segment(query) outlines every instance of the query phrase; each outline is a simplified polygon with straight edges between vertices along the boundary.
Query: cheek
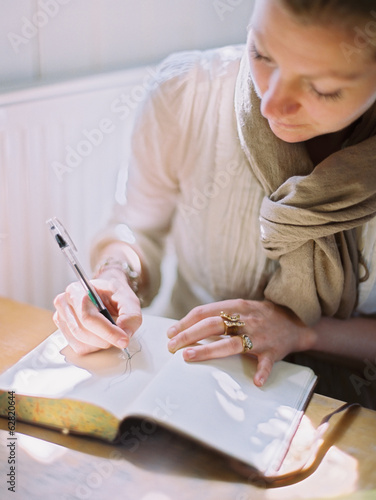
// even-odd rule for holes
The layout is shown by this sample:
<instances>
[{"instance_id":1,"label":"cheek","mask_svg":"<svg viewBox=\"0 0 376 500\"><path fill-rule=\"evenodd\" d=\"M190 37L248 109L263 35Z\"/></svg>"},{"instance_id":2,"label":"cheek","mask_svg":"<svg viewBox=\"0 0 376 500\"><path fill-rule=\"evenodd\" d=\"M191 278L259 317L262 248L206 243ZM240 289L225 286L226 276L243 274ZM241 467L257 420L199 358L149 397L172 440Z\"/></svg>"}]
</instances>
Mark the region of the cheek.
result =
<instances>
[{"instance_id":1,"label":"cheek","mask_svg":"<svg viewBox=\"0 0 376 500\"><path fill-rule=\"evenodd\" d=\"M315 130L317 134L327 134L337 132L351 125L362 113L357 113L358 109L351 109L344 104L339 102L331 103L310 101L303 104L304 113L307 119L307 123L310 123L311 127Z\"/></svg>"},{"instance_id":2,"label":"cheek","mask_svg":"<svg viewBox=\"0 0 376 500\"><path fill-rule=\"evenodd\" d=\"M250 71L254 85L255 85L256 91L259 97L262 98L266 91L268 90L270 77L270 70L263 65L258 64L252 60L250 62Z\"/></svg>"},{"instance_id":3,"label":"cheek","mask_svg":"<svg viewBox=\"0 0 376 500\"><path fill-rule=\"evenodd\" d=\"M319 124L325 124L329 126L335 122L342 120L339 115L341 114L337 107L331 103L327 103L323 101L317 100L308 95L308 99L302 100L302 107L307 117L311 117L313 122Z\"/></svg>"},{"instance_id":4,"label":"cheek","mask_svg":"<svg viewBox=\"0 0 376 500\"><path fill-rule=\"evenodd\" d=\"M352 122L346 123L348 116L339 103L327 103L323 101L319 101L312 99L310 99L302 103L302 108L308 124L309 123L315 128L318 133L329 133L340 130Z\"/></svg>"}]
</instances>

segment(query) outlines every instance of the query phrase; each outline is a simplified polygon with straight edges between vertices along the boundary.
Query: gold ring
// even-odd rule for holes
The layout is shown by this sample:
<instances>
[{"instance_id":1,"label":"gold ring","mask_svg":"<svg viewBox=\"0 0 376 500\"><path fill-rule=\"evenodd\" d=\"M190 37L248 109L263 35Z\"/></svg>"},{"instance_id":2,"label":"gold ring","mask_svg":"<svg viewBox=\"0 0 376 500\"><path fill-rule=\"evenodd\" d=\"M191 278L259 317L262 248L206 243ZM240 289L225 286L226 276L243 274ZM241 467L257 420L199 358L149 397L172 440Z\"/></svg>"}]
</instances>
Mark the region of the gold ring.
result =
<instances>
[{"instance_id":1,"label":"gold ring","mask_svg":"<svg viewBox=\"0 0 376 500\"><path fill-rule=\"evenodd\" d=\"M229 315L225 313L222 311L219 316L223 319L224 325L224 335L234 336L238 335L238 328L246 325L243 321L240 321L240 316L239 314L235 314Z\"/></svg>"},{"instance_id":2,"label":"gold ring","mask_svg":"<svg viewBox=\"0 0 376 500\"><path fill-rule=\"evenodd\" d=\"M251 340L248 336L244 334L245 335L241 335L242 342L243 344L243 352L246 352L252 349L253 348L253 344Z\"/></svg>"}]
</instances>

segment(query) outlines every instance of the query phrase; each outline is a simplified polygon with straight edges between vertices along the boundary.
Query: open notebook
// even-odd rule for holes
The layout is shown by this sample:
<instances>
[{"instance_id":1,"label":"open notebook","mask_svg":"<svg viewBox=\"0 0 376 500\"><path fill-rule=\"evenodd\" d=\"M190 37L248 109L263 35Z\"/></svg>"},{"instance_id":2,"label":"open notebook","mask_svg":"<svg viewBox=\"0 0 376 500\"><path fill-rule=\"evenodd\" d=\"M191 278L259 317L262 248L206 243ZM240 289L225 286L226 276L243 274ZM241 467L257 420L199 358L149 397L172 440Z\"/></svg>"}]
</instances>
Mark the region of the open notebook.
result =
<instances>
[{"instance_id":1,"label":"open notebook","mask_svg":"<svg viewBox=\"0 0 376 500\"><path fill-rule=\"evenodd\" d=\"M261 475L272 476L278 471L298 426L316 382L316 376L310 369L281 361L275 364L270 377L263 388L257 388L252 381L255 370L255 360L249 356L241 355L206 362L188 363L183 360L181 352L172 355L168 350L166 332L173 320L145 315L143 323L129 344L130 359L121 351L115 348L83 356L77 356L67 344L61 333L57 331L30 353L0 376L0 414L6 417L8 413L8 391L15 392L17 420L38 424L75 433L84 434L111 441L118 440L126 446L131 443L132 433L127 427L127 419L135 417L141 419L141 429L148 433L158 424L189 437L255 470Z\"/></svg>"}]
</instances>

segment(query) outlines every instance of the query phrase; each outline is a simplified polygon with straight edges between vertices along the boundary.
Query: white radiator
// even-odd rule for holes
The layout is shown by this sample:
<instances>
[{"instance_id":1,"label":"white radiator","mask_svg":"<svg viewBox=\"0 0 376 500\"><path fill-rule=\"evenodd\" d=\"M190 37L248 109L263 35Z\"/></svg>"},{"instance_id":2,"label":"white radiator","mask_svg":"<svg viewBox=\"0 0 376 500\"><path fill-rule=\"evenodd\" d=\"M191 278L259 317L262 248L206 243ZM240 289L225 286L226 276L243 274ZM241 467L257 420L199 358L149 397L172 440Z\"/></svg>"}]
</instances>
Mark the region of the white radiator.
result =
<instances>
[{"instance_id":1,"label":"white radiator","mask_svg":"<svg viewBox=\"0 0 376 500\"><path fill-rule=\"evenodd\" d=\"M57 216L66 226L76 244L82 264L89 270L88 256L90 243L95 233L104 223L110 212L114 197L117 175L120 169L126 170L129 134L134 114L148 92L155 84L155 70L151 67L120 72L4 93L0 94L0 295L51 309L53 299L74 277L65 260L49 233L45 221L52 216Z\"/></svg>"}]
</instances>

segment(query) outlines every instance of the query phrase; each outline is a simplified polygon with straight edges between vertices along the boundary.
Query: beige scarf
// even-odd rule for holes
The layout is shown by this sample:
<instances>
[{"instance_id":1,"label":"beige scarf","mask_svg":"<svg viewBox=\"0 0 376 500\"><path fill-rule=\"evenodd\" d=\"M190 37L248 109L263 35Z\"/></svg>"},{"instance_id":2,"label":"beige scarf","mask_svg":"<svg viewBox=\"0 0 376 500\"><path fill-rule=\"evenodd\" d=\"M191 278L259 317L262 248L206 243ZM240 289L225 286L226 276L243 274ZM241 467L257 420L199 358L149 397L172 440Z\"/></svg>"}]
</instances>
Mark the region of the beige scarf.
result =
<instances>
[{"instance_id":1,"label":"beige scarf","mask_svg":"<svg viewBox=\"0 0 376 500\"><path fill-rule=\"evenodd\" d=\"M235 103L240 141L253 172L266 193L260 212L260 226L262 242L268 257L279 260L280 265L265 289L265 298L290 309L305 323L311 325L318 321L322 315L347 319L356 307L357 299L359 258L357 244L356 228L367 222L376 215L376 104L365 114L342 150L328 157L314 168L303 143L290 144L276 138L260 111L260 100L256 94L250 74L248 56L246 52L242 59L236 86Z\"/></svg>"}]
</instances>

